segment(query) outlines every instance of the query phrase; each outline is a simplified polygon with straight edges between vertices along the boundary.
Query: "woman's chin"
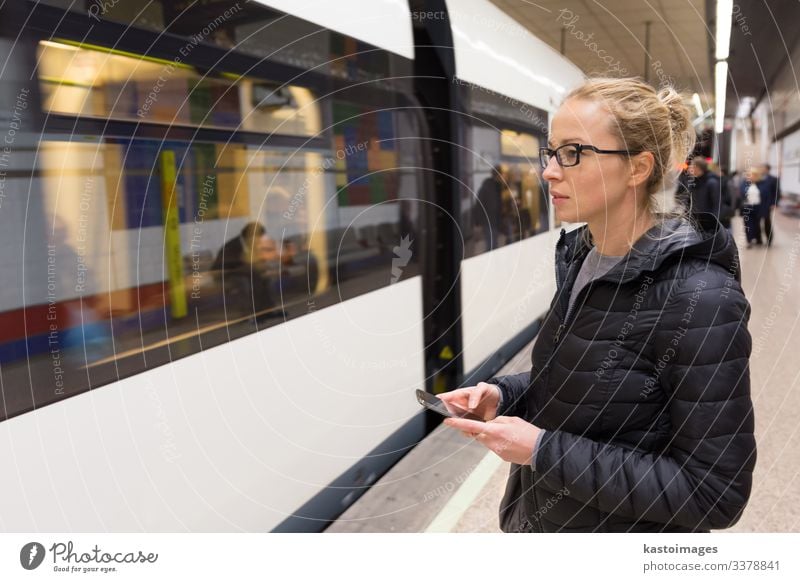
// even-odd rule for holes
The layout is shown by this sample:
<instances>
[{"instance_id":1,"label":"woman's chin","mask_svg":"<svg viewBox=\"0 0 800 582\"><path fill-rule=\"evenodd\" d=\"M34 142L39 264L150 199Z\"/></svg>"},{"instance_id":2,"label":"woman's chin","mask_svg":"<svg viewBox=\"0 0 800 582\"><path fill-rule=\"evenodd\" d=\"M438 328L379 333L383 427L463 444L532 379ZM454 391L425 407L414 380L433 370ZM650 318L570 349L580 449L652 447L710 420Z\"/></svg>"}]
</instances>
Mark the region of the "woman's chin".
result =
<instances>
[{"instance_id":1,"label":"woman's chin","mask_svg":"<svg viewBox=\"0 0 800 582\"><path fill-rule=\"evenodd\" d=\"M562 208L556 206L554 209L554 214L556 219L561 221L568 222L576 222L575 218L574 213Z\"/></svg>"}]
</instances>

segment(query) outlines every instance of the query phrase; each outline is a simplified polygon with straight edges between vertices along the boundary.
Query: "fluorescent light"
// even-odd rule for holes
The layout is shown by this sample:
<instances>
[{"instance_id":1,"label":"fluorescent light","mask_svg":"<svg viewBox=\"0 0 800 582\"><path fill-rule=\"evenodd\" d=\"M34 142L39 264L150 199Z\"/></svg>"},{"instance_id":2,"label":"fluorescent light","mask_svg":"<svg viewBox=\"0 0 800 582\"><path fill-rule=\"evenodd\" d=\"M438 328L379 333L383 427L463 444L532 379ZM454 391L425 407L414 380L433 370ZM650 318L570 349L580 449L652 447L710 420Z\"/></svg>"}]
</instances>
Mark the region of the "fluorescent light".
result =
<instances>
[{"instance_id":1,"label":"fluorescent light","mask_svg":"<svg viewBox=\"0 0 800 582\"><path fill-rule=\"evenodd\" d=\"M749 117L751 110L752 106L755 102L755 98L751 96L747 96L742 98L737 109L736 118L744 118Z\"/></svg>"},{"instance_id":2,"label":"fluorescent light","mask_svg":"<svg viewBox=\"0 0 800 582\"><path fill-rule=\"evenodd\" d=\"M698 117L703 116L703 110L701 101L700 97L698 93L694 93L692 97L692 101L696 109Z\"/></svg>"},{"instance_id":3,"label":"fluorescent light","mask_svg":"<svg viewBox=\"0 0 800 582\"><path fill-rule=\"evenodd\" d=\"M724 129L725 106L728 70L728 65L727 61L718 61L715 67L715 95L716 99L715 114L715 133L722 133Z\"/></svg>"},{"instance_id":4,"label":"fluorescent light","mask_svg":"<svg viewBox=\"0 0 800 582\"><path fill-rule=\"evenodd\" d=\"M716 59L727 59L729 55L731 32L733 13L733 0L717 0L716 13Z\"/></svg>"},{"instance_id":5,"label":"fluorescent light","mask_svg":"<svg viewBox=\"0 0 800 582\"><path fill-rule=\"evenodd\" d=\"M697 127L698 126L702 124L706 119L714 113L714 109L713 108L709 108L708 110L704 112L701 116L696 118L693 122L693 126Z\"/></svg>"}]
</instances>

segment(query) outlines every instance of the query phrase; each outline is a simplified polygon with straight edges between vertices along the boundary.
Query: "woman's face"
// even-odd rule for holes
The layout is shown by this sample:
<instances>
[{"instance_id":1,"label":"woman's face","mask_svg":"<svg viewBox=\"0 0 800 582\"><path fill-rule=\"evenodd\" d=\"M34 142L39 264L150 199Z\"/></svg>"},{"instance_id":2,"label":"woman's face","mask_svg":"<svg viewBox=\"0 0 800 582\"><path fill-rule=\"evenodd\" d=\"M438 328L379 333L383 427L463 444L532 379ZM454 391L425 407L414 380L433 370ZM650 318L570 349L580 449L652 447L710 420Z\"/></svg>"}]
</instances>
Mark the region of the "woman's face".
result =
<instances>
[{"instance_id":1,"label":"woman's face","mask_svg":"<svg viewBox=\"0 0 800 582\"><path fill-rule=\"evenodd\" d=\"M622 207L629 196L631 177L629 158L623 155L598 153L584 150L580 154L580 162L576 166L561 168L553 155L543 175L550 185L550 193L556 218L568 222L588 222L592 224L603 224ZM600 149L619 150L626 149L626 145L611 133L614 121L610 112L601 103L582 99L568 99L559 109L554 116L551 128L549 146L552 150L566 143L577 143L594 146Z\"/></svg>"}]
</instances>

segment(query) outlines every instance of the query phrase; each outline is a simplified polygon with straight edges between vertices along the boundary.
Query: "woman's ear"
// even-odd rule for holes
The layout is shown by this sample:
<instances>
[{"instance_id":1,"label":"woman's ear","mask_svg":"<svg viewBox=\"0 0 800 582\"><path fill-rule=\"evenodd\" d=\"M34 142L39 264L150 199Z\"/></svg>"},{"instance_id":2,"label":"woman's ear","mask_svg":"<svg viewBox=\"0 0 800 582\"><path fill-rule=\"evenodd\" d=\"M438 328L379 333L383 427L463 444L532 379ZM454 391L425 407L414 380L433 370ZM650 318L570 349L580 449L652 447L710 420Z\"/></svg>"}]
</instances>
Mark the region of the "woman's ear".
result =
<instances>
[{"instance_id":1,"label":"woman's ear","mask_svg":"<svg viewBox=\"0 0 800 582\"><path fill-rule=\"evenodd\" d=\"M630 161L631 175L629 183L630 186L637 187L644 185L650 177L654 169L655 163L654 155L650 152L642 152L630 157Z\"/></svg>"}]
</instances>

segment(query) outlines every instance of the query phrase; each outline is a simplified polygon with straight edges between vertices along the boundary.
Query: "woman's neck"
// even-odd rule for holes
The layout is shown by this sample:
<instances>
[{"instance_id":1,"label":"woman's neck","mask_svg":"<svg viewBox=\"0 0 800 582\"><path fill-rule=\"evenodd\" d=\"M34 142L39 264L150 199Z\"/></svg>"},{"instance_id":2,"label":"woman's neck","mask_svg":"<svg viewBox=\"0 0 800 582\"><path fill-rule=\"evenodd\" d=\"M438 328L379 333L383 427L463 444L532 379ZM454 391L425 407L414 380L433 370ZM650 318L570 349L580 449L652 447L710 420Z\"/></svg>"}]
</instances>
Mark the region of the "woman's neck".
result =
<instances>
[{"instance_id":1,"label":"woman's neck","mask_svg":"<svg viewBox=\"0 0 800 582\"><path fill-rule=\"evenodd\" d=\"M627 254L635 242L654 225L655 221L651 213L647 211L628 219L615 222L605 219L599 224L588 223L596 251L601 255L620 256Z\"/></svg>"}]
</instances>

